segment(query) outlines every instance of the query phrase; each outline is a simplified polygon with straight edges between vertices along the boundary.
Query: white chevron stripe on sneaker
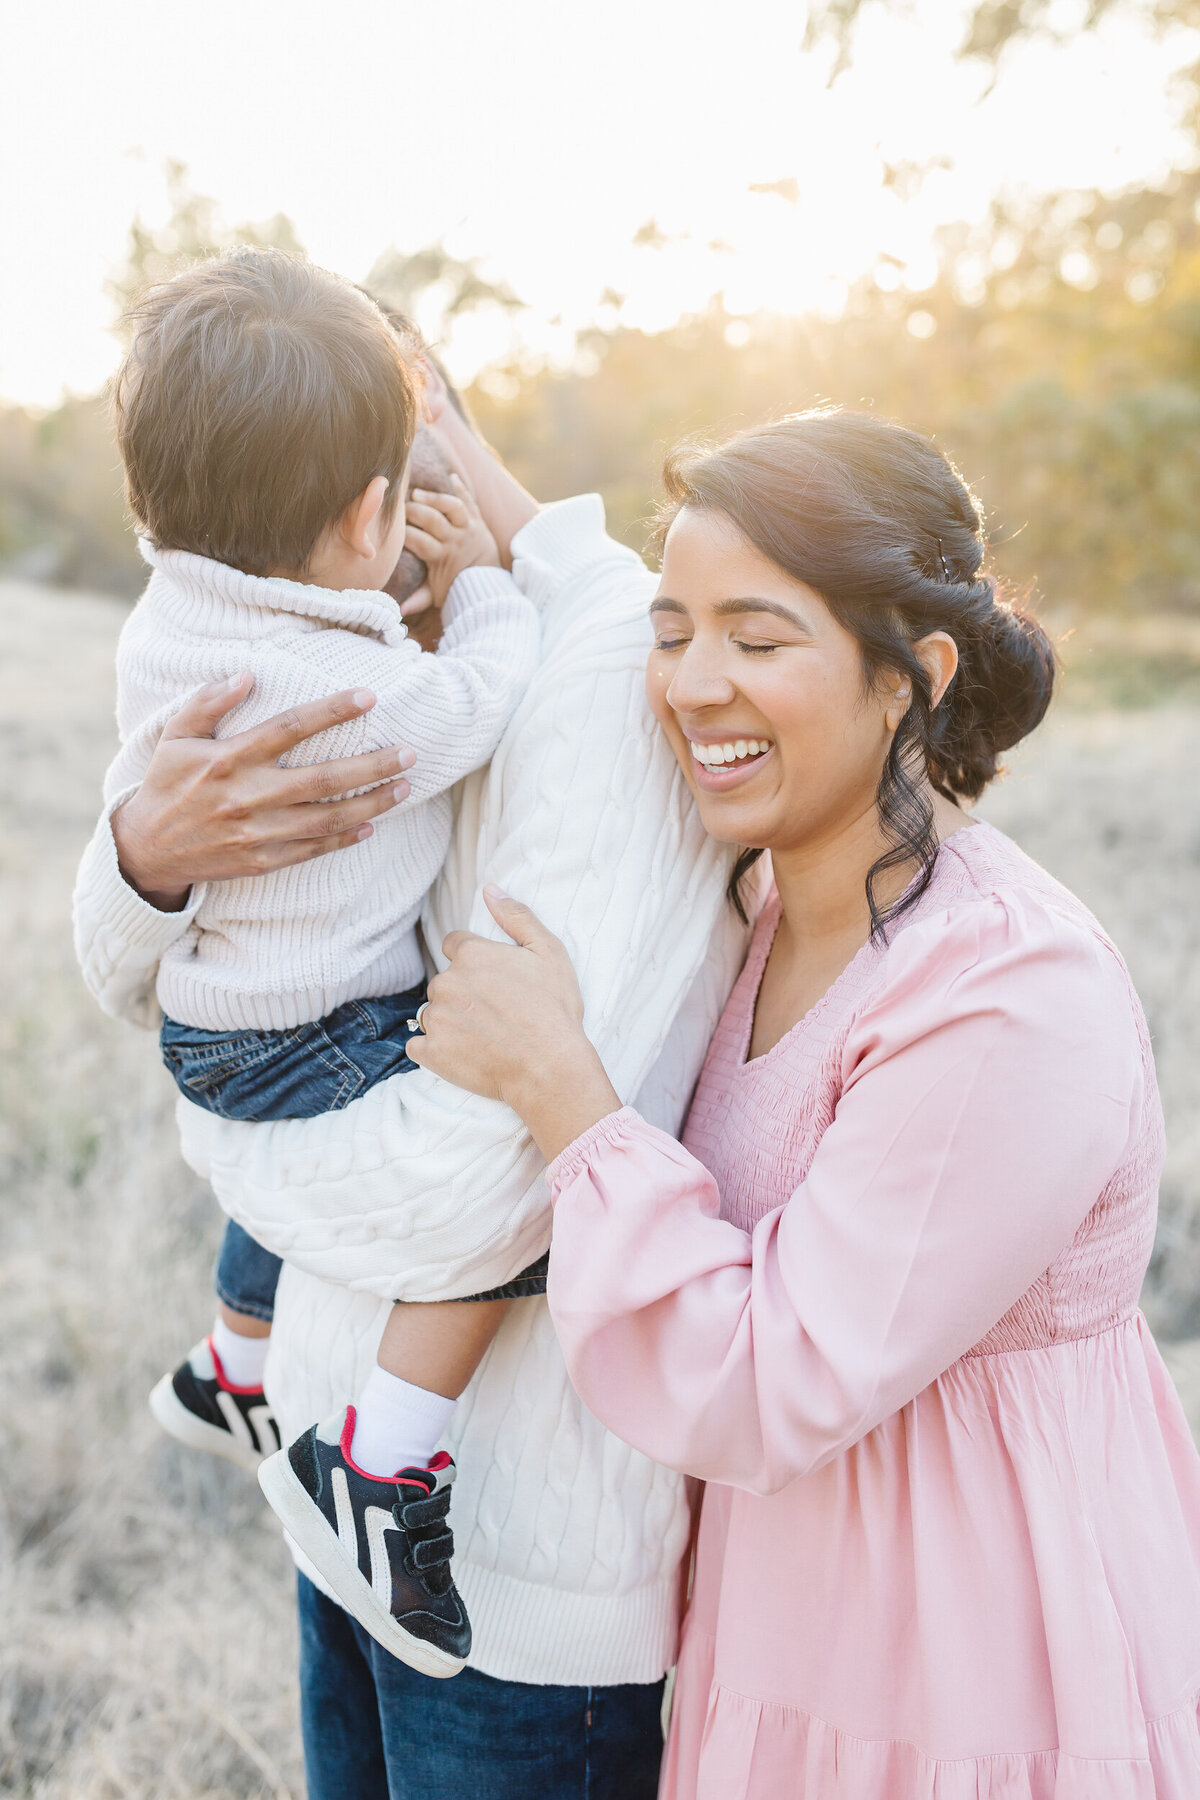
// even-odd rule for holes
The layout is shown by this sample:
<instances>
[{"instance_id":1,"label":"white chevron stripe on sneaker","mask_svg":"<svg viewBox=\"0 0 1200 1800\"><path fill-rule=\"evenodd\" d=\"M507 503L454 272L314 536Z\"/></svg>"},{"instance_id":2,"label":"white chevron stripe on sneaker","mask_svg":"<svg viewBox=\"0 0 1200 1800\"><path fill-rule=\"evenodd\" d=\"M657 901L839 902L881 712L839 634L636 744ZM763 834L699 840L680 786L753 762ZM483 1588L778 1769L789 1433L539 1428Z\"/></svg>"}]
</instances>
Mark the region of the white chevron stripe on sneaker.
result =
<instances>
[{"instance_id":1,"label":"white chevron stripe on sneaker","mask_svg":"<svg viewBox=\"0 0 1200 1800\"><path fill-rule=\"evenodd\" d=\"M216 1402L225 1420L231 1436L253 1453L261 1453L262 1447L257 1440L257 1433L253 1432L230 1394L219 1388L215 1395Z\"/></svg>"},{"instance_id":2,"label":"white chevron stripe on sneaker","mask_svg":"<svg viewBox=\"0 0 1200 1800\"><path fill-rule=\"evenodd\" d=\"M334 1468L331 1472L331 1486L334 1498L338 1537L346 1553L357 1567L358 1559L358 1543L353 1508L349 1493L347 1478L343 1468Z\"/></svg>"},{"instance_id":3,"label":"white chevron stripe on sneaker","mask_svg":"<svg viewBox=\"0 0 1200 1800\"><path fill-rule=\"evenodd\" d=\"M370 1559L372 1589L383 1608L390 1608L392 1596L392 1576L389 1556L384 1534L389 1529L395 1529L395 1522L390 1509L368 1505L363 1510L363 1519ZM359 1562L359 1546L354 1513L345 1472L340 1468L334 1468L330 1475L339 1538L347 1554L357 1566Z\"/></svg>"},{"instance_id":4,"label":"white chevron stripe on sneaker","mask_svg":"<svg viewBox=\"0 0 1200 1800\"><path fill-rule=\"evenodd\" d=\"M384 1537L385 1530L395 1530L395 1522L391 1511L378 1507L369 1506L364 1509L364 1518L370 1555L372 1588L381 1605L390 1609L392 1598L392 1576L388 1550Z\"/></svg>"},{"instance_id":5,"label":"white chevron stripe on sneaker","mask_svg":"<svg viewBox=\"0 0 1200 1800\"><path fill-rule=\"evenodd\" d=\"M257 1448L262 1455L273 1454L279 1446L279 1440L273 1413L269 1405L265 1403L249 1408L246 1417L257 1441Z\"/></svg>"},{"instance_id":6,"label":"white chevron stripe on sneaker","mask_svg":"<svg viewBox=\"0 0 1200 1800\"><path fill-rule=\"evenodd\" d=\"M207 1338L196 1345L183 1363L171 1373L163 1376L149 1396L150 1409L161 1427L176 1440L192 1448L201 1449L254 1471L265 1456L275 1453L280 1443L272 1411L261 1390L228 1389L221 1379Z\"/></svg>"}]
</instances>

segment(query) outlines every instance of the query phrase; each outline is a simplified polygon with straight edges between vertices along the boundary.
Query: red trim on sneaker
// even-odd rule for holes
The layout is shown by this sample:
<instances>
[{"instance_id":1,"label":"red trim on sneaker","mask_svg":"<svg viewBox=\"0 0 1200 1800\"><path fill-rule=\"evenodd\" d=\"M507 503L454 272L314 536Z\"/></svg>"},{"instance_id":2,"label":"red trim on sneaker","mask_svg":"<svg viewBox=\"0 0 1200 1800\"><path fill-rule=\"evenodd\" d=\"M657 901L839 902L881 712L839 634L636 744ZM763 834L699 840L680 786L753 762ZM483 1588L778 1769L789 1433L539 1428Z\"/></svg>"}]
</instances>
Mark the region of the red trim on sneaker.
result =
<instances>
[{"instance_id":1,"label":"red trim on sneaker","mask_svg":"<svg viewBox=\"0 0 1200 1800\"><path fill-rule=\"evenodd\" d=\"M238 1386L229 1381L225 1373L223 1365L210 1336L206 1341L212 1357L218 1386L229 1393L243 1395L264 1394L264 1388L262 1384L250 1386Z\"/></svg>"},{"instance_id":2,"label":"red trim on sneaker","mask_svg":"<svg viewBox=\"0 0 1200 1800\"><path fill-rule=\"evenodd\" d=\"M339 1444L340 1453L345 1463L358 1474L366 1479L389 1485L415 1485L428 1492L424 1483L401 1475L399 1471L389 1475L381 1476L365 1470L354 1461L352 1447L356 1418L356 1408L348 1404ZM431 1469L444 1467L451 1460L445 1452L440 1452L434 1459Z\"/></svg>"}]
</instances>

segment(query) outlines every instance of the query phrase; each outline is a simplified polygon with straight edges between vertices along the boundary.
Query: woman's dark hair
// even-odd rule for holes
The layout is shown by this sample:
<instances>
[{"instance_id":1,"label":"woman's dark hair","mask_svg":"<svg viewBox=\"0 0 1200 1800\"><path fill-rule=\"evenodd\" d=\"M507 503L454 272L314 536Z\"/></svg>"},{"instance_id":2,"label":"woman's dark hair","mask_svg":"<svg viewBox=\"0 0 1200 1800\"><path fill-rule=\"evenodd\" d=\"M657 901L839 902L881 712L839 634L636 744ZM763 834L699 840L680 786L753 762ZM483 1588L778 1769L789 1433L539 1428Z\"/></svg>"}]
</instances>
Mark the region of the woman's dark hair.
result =
<instances>
[{"instance_id":1,"label":"woman's dark hair","mask_svg":"<svg viewBox=\"0 0 1200 1800\"><path fill-rule=\"evenodd\" d=\"M822 408L744 432L716 449L683 445L667 458L660 534L683 507L723 514L766 558L819 593L837 620L860 642L867 681L891 670L909 677L913 698L885 759L877 794L878 813L891 846L870 869L866 885L873 933L879 935L924 893L932 877L938 847L924 778L950 799L975 799L998 772L998 757L1041 722L1051 698L1055 669L1054 650L1038 622L1001 594L994 576L982 571L987 546L980 506L951 462L922 435L874 416ZM929 678L912 646L933 631L945 631L959 647L958 671L938 706L933 706ZM888 870L916 862L918 874L899 901L884 909L877 901L878 881ZM742 851L731 876L730 897L741 913L740 883L762 851Z\"/></svg>"}]
</instances>

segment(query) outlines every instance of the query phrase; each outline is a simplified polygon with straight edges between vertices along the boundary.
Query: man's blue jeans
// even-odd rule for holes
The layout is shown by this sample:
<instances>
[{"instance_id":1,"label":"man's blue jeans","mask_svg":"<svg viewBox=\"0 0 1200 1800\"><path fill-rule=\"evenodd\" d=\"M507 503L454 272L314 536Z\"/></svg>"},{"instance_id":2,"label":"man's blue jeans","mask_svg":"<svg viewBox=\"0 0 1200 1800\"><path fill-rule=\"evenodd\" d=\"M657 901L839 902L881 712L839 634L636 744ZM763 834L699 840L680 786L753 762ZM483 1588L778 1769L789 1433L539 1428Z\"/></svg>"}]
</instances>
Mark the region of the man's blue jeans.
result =
<instances>
[{"instance_id":1,"label":"man's blue jeans","mask_svg":"<svg viewBox=\"0 0 1200 1800\"><path fill-rule=\"evenodd\" d=\"M494 1679L469 1668L450 1680L423 1677L388 1654L338 1606L299 1576L301 1718L309 1800L655 1800L662 1749L661 1722L663 1682L604 1687L536 1685Z\"/></svg>"}]
</instances>

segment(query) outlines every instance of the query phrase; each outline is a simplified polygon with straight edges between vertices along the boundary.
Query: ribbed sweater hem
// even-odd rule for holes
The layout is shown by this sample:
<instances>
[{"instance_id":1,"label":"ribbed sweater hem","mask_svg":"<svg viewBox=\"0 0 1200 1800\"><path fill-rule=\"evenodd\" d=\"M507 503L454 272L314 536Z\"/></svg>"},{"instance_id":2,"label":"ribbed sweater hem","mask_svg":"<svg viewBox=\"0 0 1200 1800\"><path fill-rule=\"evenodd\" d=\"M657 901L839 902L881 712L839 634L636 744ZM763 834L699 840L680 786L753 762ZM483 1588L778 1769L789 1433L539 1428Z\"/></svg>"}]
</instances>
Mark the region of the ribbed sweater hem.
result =
<instances>
[{"instance_id":1,"label":"ribbed sweater hem","mask_svg":"<svg viewBox=\"0 0 1200 1800\"><path fill-rule=\"evenodd\" d=\"M677 1606L678 1572L626 1594L584 1594L520 1579L457 1558L454 1573L472 1622L475 1646L470 1665L493 1678L540 1684L603 1686L657 1680L674 1661L678 1627Z\"/></svg>"},{"instance_id":2,"label":"ribbed sweater hem","mask_svg":"<svg viewBox=\"0 0 1200 1800\"><path fill-rule=\"evenodd\" d=\"M203 965L196 962L163 962L158 973L157 994L160 1006L169 1018L205 1031L287 1030L322 1018L352 999L367 999L405 992L424 980L426 971L416 934L411 930L401 942L388 945L387 953L363 969L333 983L283 993L255 992L241 993L219 984L225 971L214 968L211 979L200 972Z\"/></svg>"},{"instance_id":3,"label":"ribbed sweater hem","mask_svg":"<svg viewBox=\"0 0 1200 1800\"><path fill-rule=\"evenodd\" d=\"M587 1595L518 1578L456 1558L453 1571L472 1624L473 1647L468 1666L495 1679L539 1685L604 1686L656 1682L675 1662L678 1634L679 1571L625 1594ZM329 1598L336 1598L289 1538L285 1539L298 1569Z\"/></svg>"}]
</instances>

